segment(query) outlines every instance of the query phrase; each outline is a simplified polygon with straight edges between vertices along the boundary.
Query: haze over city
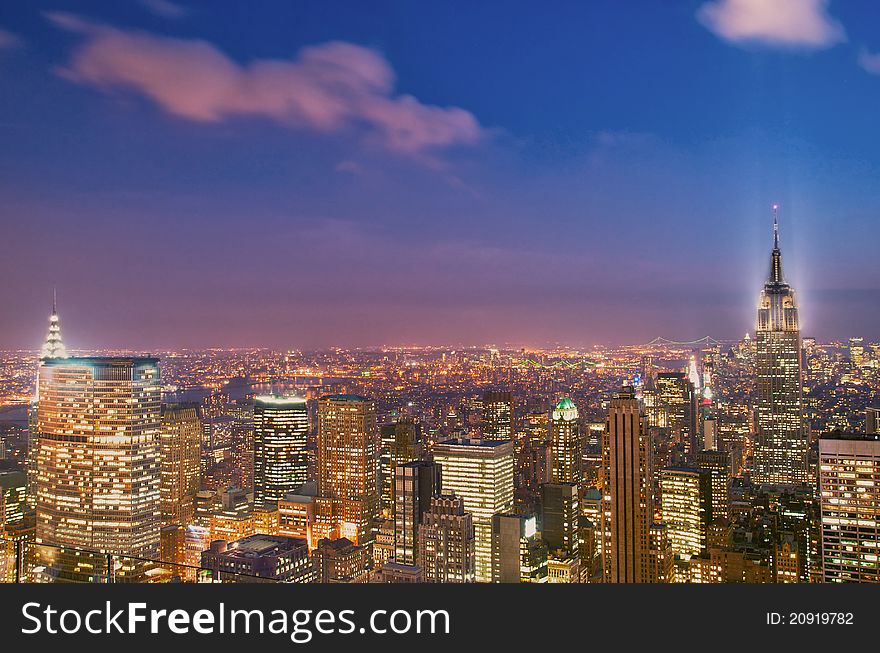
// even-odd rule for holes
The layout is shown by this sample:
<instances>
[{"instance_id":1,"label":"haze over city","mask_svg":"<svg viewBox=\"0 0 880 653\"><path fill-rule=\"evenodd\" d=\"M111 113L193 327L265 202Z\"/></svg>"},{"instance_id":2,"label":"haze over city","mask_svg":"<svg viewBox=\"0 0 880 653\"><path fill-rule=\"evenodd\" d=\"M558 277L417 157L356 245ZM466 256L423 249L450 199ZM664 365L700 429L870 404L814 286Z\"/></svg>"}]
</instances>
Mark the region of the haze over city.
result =
<instances>
[{"instance_id":1,"label":"haze over city","mask_svg":"<svg viewBox=\"0 0 880 653\"><path fill-rule=\"evenodd\" d=\"M560 4L550 13L531 3L320 3L144 2L17 3L0 11L0 199L1 349L39 347L56 285L66 341L70 349L236 346L293 347L508 343L527 346L646 342L654 337L738 339L755 328L755 307L772 246L771 204L778 201L786 275L798 293L803 334L822 339L877 338L880 285L869 232L878 214L880 35L867 3L792 2L783 18L759 0Z\"/></svg>"}]
</instances>

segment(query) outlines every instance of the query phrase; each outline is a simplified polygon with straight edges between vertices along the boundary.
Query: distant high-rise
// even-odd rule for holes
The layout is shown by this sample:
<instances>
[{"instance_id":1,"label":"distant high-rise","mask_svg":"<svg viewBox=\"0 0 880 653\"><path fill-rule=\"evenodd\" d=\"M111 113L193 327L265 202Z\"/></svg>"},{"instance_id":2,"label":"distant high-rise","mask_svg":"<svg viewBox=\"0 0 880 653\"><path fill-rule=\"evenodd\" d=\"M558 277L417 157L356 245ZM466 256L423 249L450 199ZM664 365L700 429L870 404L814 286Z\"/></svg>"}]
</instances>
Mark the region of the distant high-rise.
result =
<instances>
[{"instance_id":1,"label":"distant high-rise","mask_svg":"<svg viewBox=\"0 0 880 653\"><path fill-rule=\"evenodd\" d=\"M418 532L418 566L422 569L424 582L449 583L475 582L475 534L472 515L466 511L463 499L454 495L443 495L432 499L429 508L424 514Z\"/></svg>"},{"instance_id":2,"label":"distant high-rise","mask_svg":"<svg viewBox=\"0 0 880 653\"><path fill-rule=\"evenodd\" d=\"M450 439L437 444L433 450L434 460L440 464L442 469L444 491L453 493L464 500L465 511L472 513L476 536L476 578L478 582L492 582L492 518L495 513L512 513L514 496L513 471L513 442L509 440Z\"/></svg>"},{"instance_id":3,"label":"distant high-rise","mask_svg":"<svg viewBox=\"0 0 880 653\"><path fill-rule=\"evenodd\" d=\"M41 361L38 383L38 426L40 441L37 465L37 543L76 547L143 558L155 558L159 555L160 525L160 472L159 441L161 425L159 367L156 358L46 358Z\"/></svg>"},{"instance_id":4,"label":"distant high-rise","mask_svg":"<svg viewBox=\"0 0 880 653\"><path fill-rule=\"evenodd\" d=\"M381 495L381 502L383 517L394 518L395 490L395 472L397 465L421 458L423 450L421 438L421 425L408 419L402 419L396 422L382 425L380 430L381 436L381 447L379 457L380 475L382 484Z\"/></svg>"},{"instance_id":5,"label":"distant high-rise","mask_svg":"<svg viewBox=\"0 0 880 653\"><path fill-rule=\"evenodd\" d=\"M198 404L167 404L162 406L162 415L159 445L161 478L160 485L160 494L162 526L185 525L191 522L195 495L199 491L201 428Z\"/></svg>"},{"instance_id":6,"label":"distant high-rise","mask_svg":"<svg viewBox=\"0 0 880 653\"><path fill-rule=\"evenodd\" d=\"M650 425L667 426L680 442L687 453L692 453L700 449L697 428L697 417L698 409L697 394L694 386L688 375L682 372L663 372L658 374L654 383L656 390L656 398L665 413L665 420L661 418L658 423Z\"/></svg>"},{"instance_id":7,"label":"distant high-rise","mask_svg":"<svg viewBox=\"0 0 880 653\"><path fill-rule=\"evenodd\" d=\"M582 467L583 441L580 435L577 409L571 400L566 397L557 404L552 413L551 426L552 471L551 478L553 483L580 483L582 479Z\"/></svg>"},{"instance_id":8,"label":"distant high-rise","mask_svg":"<svg viewBox=\"0 0 880 653\"><path fill-rule=\"evenodd\" d=\"M339 517L342 535L357 544L366 546L372 544L377 526L380 506L380 491L378 458L380 442L374 402L364 397L344 394L324 396L318 401L318 482L319 496L333 500L335 514Z\"/></svg>"},{"instance_id":9,"label":"distant high-rise","mask_svg":"<svg viewBox=\"0 0 880 653\"><path fill-rule=\"evenodd\" d=\"M713 450L707 450L697 453L693 460L696 468L711 473L712 512L710 521L719 520L728 520L730 516L730 497L731 475L730 456L728 452Z\"/></svg>"},{"instance_id":10,"label":"distant high-rise","mask_svg":"<svg viewBox=\"0 0 880 653\"><path fill-rule=\"evenodd\" d=\"M775 485L808 483L807 450L808 446L803 420L801 345L798 312L794 292L783 277L776 210L774 205L774 245L771 255L770 274L761 293L757 315L756 345L757 399L757 429L752 480L757 483Z\"/></svg>"},{"instance_id":11,"label":"distant high-rise","mask_svg":"<svg viewBox=\"0 0 880 653\"><path fill-rule=\"evenodd\" d=\"M308 463L306 448L309 425L306 399L291 397L259 396L254 401L253 415L254 431L254 503L259 506L268 502L277 503L287 494L295 491L307 481Z\"/></svg>"},{"instance_id":12,"label":"distant high-rise","mask_svg":"<svg viewBox=\"0 0 880 653\"><path fill-rule=\"evenodd\" d=\"M412 461L397 465L395 473L395 509L394 514L395 550L394 559L398 564L415 565L418 558L418 527L425 511L429 508L432 498L441 493L441 468L436 462L420 461Z\"/></svg>"},{"instance_id":13,"label":"distant high-rise","mask_svg":"<svg viewBox=\"0 0 880 653\"><path fill-rule=\"evenodd\" d=\"M823 435L819 440L819 483L821 510L822 565L824 582L843 582L880 583L880 561L878 557L880 538L880 434L843 433L838 431Z\"/></svg>"},{"instance_id":14,"label":"distant high-rise","mask_svg":"<svg viewBox=\"0 0 880 653\"><path fill-rule=\"evenodd\" d=\"M513 438L513 402L512 393L500 391L489 391L484 394L482 413L482 440L509 440Z\"/></svg>"},{"instance_id":15,"label":"distant high-rise","mask_svg":"<svg viewBox=\"0 0 880 653\"><path fill-rule=\"evenodd\" d=\"M627 388L612 399L607 417L603 447L603 550L605 581L615 583L644 583L657 581L651 545L651 528L653 516L652 480L653 474L652 446L640 405L631 388Z\"/></svg>"}]
</instances>

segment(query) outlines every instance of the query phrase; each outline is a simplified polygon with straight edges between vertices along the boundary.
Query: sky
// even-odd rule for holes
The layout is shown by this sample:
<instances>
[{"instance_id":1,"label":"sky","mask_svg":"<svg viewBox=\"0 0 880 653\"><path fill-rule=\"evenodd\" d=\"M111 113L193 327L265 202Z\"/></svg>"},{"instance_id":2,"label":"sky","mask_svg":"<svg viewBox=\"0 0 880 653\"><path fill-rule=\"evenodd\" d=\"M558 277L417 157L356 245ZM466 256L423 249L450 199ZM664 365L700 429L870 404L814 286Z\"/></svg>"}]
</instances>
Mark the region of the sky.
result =
<instances>
[{"instance_id":1,"label":"sky","mask_svg":"<svg viewBox=\"0 0 880 653\"><path fill-rule=\"evenodd\" d=\"M880 211L880 8L872 0L726 0L594 2L265 0L258 3L178 0L32 1L0 6L0 348L37 348L45 336L54 286L67 347L148 350L226 346L312 349L337 346L510 344L529 347L647 342L652 339L737 338L754 329L757 296L768 270L772 236L771 203L779 203L784 272L798 293L803 334L826 340L857 336L880 340L880 283L875 228Z\"/></svg>"}]
</instances>

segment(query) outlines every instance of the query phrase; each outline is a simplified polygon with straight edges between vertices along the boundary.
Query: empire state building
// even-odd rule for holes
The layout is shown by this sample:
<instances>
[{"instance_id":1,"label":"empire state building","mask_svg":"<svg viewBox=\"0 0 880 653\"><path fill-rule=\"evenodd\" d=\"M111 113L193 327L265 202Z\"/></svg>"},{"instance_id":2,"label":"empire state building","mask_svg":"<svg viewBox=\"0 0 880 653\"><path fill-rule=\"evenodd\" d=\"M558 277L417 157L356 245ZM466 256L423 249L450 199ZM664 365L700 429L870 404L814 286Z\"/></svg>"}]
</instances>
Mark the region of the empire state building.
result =
<instances>
[{"instance_id":1,"label":"empire state building","mask_svg":"<svg viewBox=\"0 0 880 653\"><path fill-rule=\"evenodd\" d=\"M778 485L808 483L807 455L808 445L803 423L801 344L798 313L794 292L783 277L777 214L778 207L774 204L774 245L771 256L770 272L760 297L756 331L757 409L757 433L752 480L756 483Z\"/></svg>"}]
</instances>

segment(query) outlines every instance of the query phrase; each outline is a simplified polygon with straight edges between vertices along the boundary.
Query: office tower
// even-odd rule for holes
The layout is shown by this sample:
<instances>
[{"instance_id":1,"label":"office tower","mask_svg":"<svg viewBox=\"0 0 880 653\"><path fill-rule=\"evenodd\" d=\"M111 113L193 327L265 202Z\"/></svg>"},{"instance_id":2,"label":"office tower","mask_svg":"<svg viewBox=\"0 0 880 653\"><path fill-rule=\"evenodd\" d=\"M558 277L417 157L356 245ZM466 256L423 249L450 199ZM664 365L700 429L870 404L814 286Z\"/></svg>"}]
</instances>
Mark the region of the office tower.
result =
<instances>
[{"instance_id":1,"label":"office tower","mask_svg":"<svg viewBox=\"0 0 880 653\"><path fill-rule=\"evenodd\" d=\"M159 445L160 467L160 505L162 527L178 524L185 525L191 522L193 511L193 501L200 488L201 427L198 404L167 404L162 406Z\"/></svg>"},{"instance_id":2,"label":"office tower","mask_svg":"<svg viewBox=\"0 0 880 653\"><path fill-rule=\"evenodd\" d=\"M430 505L432 498L441 493L441 469L437 463L425 461L414 461L397 465L395 475L395 492L394 531L395 550L394 559L398 564L415 565L418 558L418 527L424 513Z\"/></svg>"},{"instance_id":3,"label":"office tower","mask_svg":"<svg viewBox=\"0 0 880 653\"><path fill-rule=\"evenodd\" d=\"M551 478L553 483L580 483L582 479L582 458L584 445L580 433L577 409L571 400L566 397L557 404L552 413L551 428L552 468Z\"/></svg>"},{"instance_id":4,"label":"office tower","mask_svg":"<svg viewBox=\"0 0 880 653\"><path fill-rule=\"evenodd\" d=\"M865 433L869 434L877 434L880 430L880 408L867 407L866 411Z\"/></svg>"},{"instance_id":5,"label":"office tower","mask_svg":"<svg viewBox=\"0 0 880 653\"><path fill-rule=\"evenodd\" d=\"M511 440L513 436L513 415L514 411L512 393L499 391L489 391L484 394L483 399L481 436L483 440Z\"/></svg>"},{"instance_id":6,"label":"office tower","mask_svg":"<svg viewBox=\"0 0 880 653\"><path fill-rule=\"evenodd\" d=\"M550 556L559 559L575 558L578 548L578 517L580 512L578 484L574 483L552 483L541 486L541 534L548 547Z\"/></svg>"},{"instance_id":7,"label":"office tower","mask_svg":"<svg viewBox=\"0 0 880 653\"><path fill-rule=\"evenodd\" d=\"M444 491L456 494L463 499L466 512L472 513L475 530L476 582L491 582L492 538L492 516L497 513L508 513L512 511L514 495L513 476L513 442L508 440L449 439L434 446L434 460L442 467Z\"/></svg>"},{"instance_id":8,"label":"office tower","mask_svg":"<svg viewBox=\"0 0 880 653\"><path fill-rule=\"evenodd\" d=\"M228 404L228 411L232 421L232 464L233 468L232 481L235 486L245 488L254 488L254 402L250 400L238 400Z\"/></svg>"},{"instance_id":9,"label":"office tower","mask_svg":"<svg viewBox=\"0 0 880 653\"><path fill-rule=\"evenodd\" d=\"M38 382L38 428L40 435L37 488L37 542L154 559L159 552L160 508L160 480L159 437L161 428L159 367L156 358L45 358L41 363Z\"/></svg>"},{"instance_id":10,"label":"office tower","mask_svg":"<svg viewBox=\"0 0 880 653\"><path fill-rule=\"evenodd\" d=\"M655 382L657 402L662 406L665 413L665 425L662 418L657 426L666 426L677 440L681 443L686 453L692 453L700 449L697 427L697 395L693 384L685 373L677 372L662 372L657 375Z\"/></svg>"},{"instance_id":11,"label":"office tower","mask_svg":"<svg viewBox=\"0 0 880 653\"><path fill-rule=\"evenodd\" d=\"M719 520L728 520L730 516L730 497L731 475L730 456L727 452L712 450L698 452L694 458L694 466L701 471L708 471L711 475L711 500L712 508L710 521Z\"/></svg>"},{"instance_id":12,"label":"office tower","mask_svg":"<svg viewBox=\"0 0 880 653\"><path fill-rule=\"evenodd\" d=\"M880 484L880 434L847 433L836 431L821 436L819 440L819 481L821 512L821 526L823 582L843 582L880 583L880 563L878 553L880 549L880 495L876 492Z\"/></svg>"},{"instance_id":13,"label":"office tower","mask_svg":"<svg viewBox=\"0 0 880 653\"><path fill-rule=\"evenodd\" d=\"M545 582L547 574L547 548L538 536L535 515L495 514L492 521L493 543L493 582L502 583Z\"/></svg>"},{"instance_id":14,"label":"office tower","mask_svg":"<svg viewBox=\"0 0 880 653\"><path fill-rule=\"evenodd\" d=\"M381 430L381 449L379 455L380 478L382 483L381 500L382 515L387 518L394 518L394 475L397 465L420 459L423 453L423 446L421 434L421 425L406 418L394 423L382 425Z\"/></svg>"},{"instance_id":15,"label":"office tower","mask_svg":"<svg viewBox=\"0 0 880 653\"><path fill-rule=\"evenodd\" d=\"M864 363L864 354L865 356L864 341L862 337L851 337L849 341L850 362L853 369L860 369Z\"/></svg>"},{"instance_id":16,"label":"office tower","mask_svg":"<svg viewBox=\"0 0 880 653\"><path fill-rule=\"evenodd\" d=\"M771 256L770 274L761 293L757 315L756 350L757 394L756 411L757 415L756 442L752 480L759 484L800 484L808 482L807 452L808 442L804 431L802 401L802 367L799 323L794 291L785 281L783 275L775 205L774 208L774 245Z\"/></svg>"},{"instance_id":17,"label":"office tower","mask_svg":"<svg viewBox=\"0 0 880 653\"><path fill-rule=\"evenodd\" d=\"M318 490L321 497L332 499L343 535L358 545L371 545L380 509L378 458L380 443L374 403L370 400L356 395L329 395L321 398L318 403Z\"/></svg>"},{"instance_id":18,"label":"office tower","mask_svg":"<svg viewBox=\"0 0 880 653\"><path fill-rule=\"evenodd\" d=\"M308 466L306 448L309 424L306 399L293 397L259 396L255 398L253 411L254 429L254 503L261 506L269 502L277 504L286 494L295 491L306 482Z\"/></svg>"},{"instance_id":19,"label":"office tower","mask_svg":"<svg viewBox=\"0 0 880 653\"><path fill-rule=\"evenodd\" d=\"M214 580L223 581L227 574L233 582L239 577L246 582L252 582L252 577L269 579L280 582L293 583L306 583L315 582L317 576L305 539L261 534L256 534L231 542L216 540L211 543L210 548L201 553L201 566L214 572Z\"/></svg>"},{"instance_id":20,"label":"office tower","mask_svg":"<svg viewBox=\"0 0 880 653\"><path fill-rule=\"evenodd\" d=\"M466 512L463 499L454 495L443 495L432 498L429 508L423 515L422 522L419 526L418 549L418 565L422 570L424 582L449 583L475 582L475 531L471 513Z\"/></svg>"},{"instance_id":21,"label":"office tower","mask_svg":"<svg viewBox=\"0 0 880 653\"><path fill-rule=\"evenodd\" d=\"M369 579L370 569L372 562L368 551L366 547L355 544L345 537L332 540L321 539L312 554L314 567L317 573L317 582L324 583L367 583Z\"/></svg>"},{"instance_id":22,"label":"office tower","mask_svg":"<svg viewBox=\"0 0 880 653\"><path fill-rule=\"evenodd\" d=\"M623 583L639 583L654 582L650 532L653 515L652 481L653 475L652 446L640 407L632 388L626 388L611 400L607 418L603 446L603 545L604 570L606 582Z\"/></svg>"},{"instance_id":23,"label":"office tower","mask_svg":"<svg viewBox=\"0 0 880 653\"><path fill-rule=\"evenodd\" d=\"M666 527L667 535L673 553L685 559L706 553L707 547L707 536L712 513L712 479L711 472L679 467L661 469L660 476L662 521Z\"/></svg>"},{"instance_id":24,"label":"office tower","mask_svg":"<svg viewBox=\"0 0 880 653\"><path fill-rule=\"evenodd\" d=\"M550 444L550 412L533 412L526 415L526 431L516 439L514 443L516 506L528 512L537 510L540 492L540 485L549 481L552 468L552 448Z\"/></svg>"}]
</instances>

